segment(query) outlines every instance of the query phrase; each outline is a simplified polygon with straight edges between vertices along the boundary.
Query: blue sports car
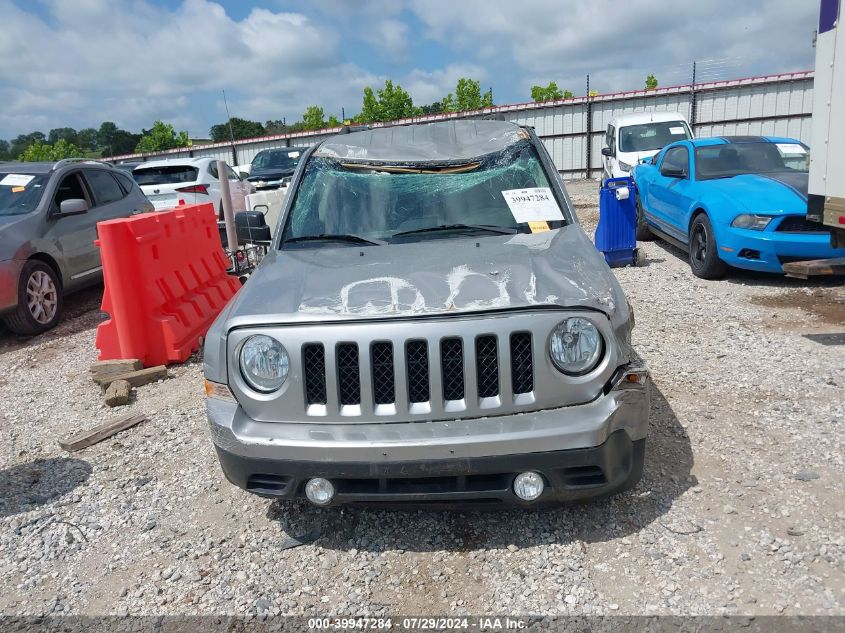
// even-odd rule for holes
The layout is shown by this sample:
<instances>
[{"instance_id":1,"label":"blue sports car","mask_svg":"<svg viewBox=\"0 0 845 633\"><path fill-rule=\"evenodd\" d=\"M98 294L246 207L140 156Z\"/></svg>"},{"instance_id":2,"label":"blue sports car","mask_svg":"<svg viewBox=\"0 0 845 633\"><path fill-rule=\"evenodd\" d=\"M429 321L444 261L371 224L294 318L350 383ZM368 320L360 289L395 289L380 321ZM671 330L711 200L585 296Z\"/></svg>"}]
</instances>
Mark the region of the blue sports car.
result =
<instances>
[{"instance_id":1,"label":"blue sports car","mask_svg":"<svg viewBox=\"0 0 845 633\"><path fill-rule=\"evenodd\" d=\"M638 188L637 238L643 240L659 236L688 252L692 272L701 278L712 279L722 277L730 266L758 271L783 272L782 266L785 262L845 256L845 249L833 249L830 244L830 233L824 226L806 221L809 155L807 146L795 139L778 137L737 136L679 141L666 146L655 156L640 163L632 172Z\"/></svg>"}]
</instances>

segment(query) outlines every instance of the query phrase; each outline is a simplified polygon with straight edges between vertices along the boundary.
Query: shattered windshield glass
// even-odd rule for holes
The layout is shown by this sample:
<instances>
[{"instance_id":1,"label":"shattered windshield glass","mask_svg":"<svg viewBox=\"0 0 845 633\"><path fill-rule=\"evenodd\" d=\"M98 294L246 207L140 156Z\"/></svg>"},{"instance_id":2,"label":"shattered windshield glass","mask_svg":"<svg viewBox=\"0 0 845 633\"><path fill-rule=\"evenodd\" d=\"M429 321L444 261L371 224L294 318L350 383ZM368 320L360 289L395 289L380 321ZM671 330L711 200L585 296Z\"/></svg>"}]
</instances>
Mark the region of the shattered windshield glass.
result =
<instances>
[{"instance_id":1,"label":"shattered windshield glass","mask_svg":"<svg viewBox=\"0 0 845 633\"><path fill-rule=\"evenodd\" d=\"M387 242L458 237L471 230L477 236L530 231L525 212L514 211L512 206L525 201L506 200L506 195L520 190L544 188L550 204L557 210L558 204L549 188L550 184L536 151L527 140L513 144L499 152L462 164L415 163L383 165L348 162L314 155L308 162L292 208L286 220L282 238L283 248L355 245L363 239ZM557 228L564 223L558 210L555 220L547 222L544 228ZM320 236L325 240L312 239Z\"/></svg>"}]
</instances>

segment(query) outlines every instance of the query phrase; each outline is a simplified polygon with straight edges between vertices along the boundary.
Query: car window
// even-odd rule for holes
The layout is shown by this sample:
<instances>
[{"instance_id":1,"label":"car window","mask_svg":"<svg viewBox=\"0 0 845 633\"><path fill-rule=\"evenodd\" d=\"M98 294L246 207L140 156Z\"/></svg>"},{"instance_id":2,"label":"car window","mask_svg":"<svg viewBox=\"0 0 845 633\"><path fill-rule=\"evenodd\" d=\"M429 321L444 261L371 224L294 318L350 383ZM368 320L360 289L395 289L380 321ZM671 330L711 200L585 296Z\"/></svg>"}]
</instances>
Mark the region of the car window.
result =
<instances>
[{"instance_id":1,"label":"car window","mask_svg":"<svg viewBox=\"0 0 845 633\"><path fill-rule=\"evenodd\" d=\"M227 169L229 180L235 180L239 181L241 180L239 176L235 173L233 169L227 165Z\"/></svg>"},{"instance_id":2,"label":"car window","mask_svg":"<svg viewBox=\"0 0 845 633\"><path fill-rule=\"evenodd\" d=\"M213 178L217 179L219 178L218 174L219 174L218 170L217 163L216 161L211 161L213 162L209 163L208 172Z\"/></svg>"},{"instance_id":3,"label":"car window","mask_svg":"<svg viewBox=\"0 0 845 633\"><path fill-rule=\"evenodd\" d=\"M0 173L0 216L19 215L31 212L38 206L49 176L45 174L31 174L16 172L14 173Z\"/></svg>"},{"instance_id":4,"label":"car window","mask_svg":"<svg viewBox=\"0 0 845 633\"><path fill-rule=\"evenodd\" d=\"M702 180L731 177L743 174L751 174L785 172L793 172L808 173L809 153L804 145L797 142L779 143L761 141L757 142L729 143L699 147L695 149L696 169L696 178Z\"/></svg>"},{"instance_id":5,"label":"car window","mask_svg":"<svg viewBox=\"0 0 845 633\"><path fill-rule=\"evenodd\" d=\"M504 194L509 190L550 187L550 182L534 147L527 140L513 144L503 150L466 164L414 169L412 163L407 163L393 171L388 167L347 163L327 157L315 157L308 162L292 208L286 217L283 240L322 235L352 234L369 239L387 240L408 238L395 234L455 224L490 225L527 233L531 230L527 222L517 221ZM442 233L414 234L411 239L438 239L456 236ZM548 222L549 228L559 228L564 220ZM559 206L550 191L551 205ZM314 246L326 243L306 242Z\"/></svg>"},{"instance_id":6,"label":"car window","mask_svg":"<svg viewBox=\"0 0 845 633\"><path fill-rule=\"evenodd\" d=\"M297 165L302 154L301 148L287 148L289 149L267 150L258 153L252 162L252 169L290 169Z\"/></svg>"},{"instance_id":7,"label":"car window","mask_svg":"<svg viewBox=\"0 0 845 633\"><path fill-rule=\"evenodd\" d=\"M125 195L115 178L108 172L97 170L85 170L84 174L87 181L92 190L96 206L104 205L121 200Z\"/></svg>"},{"instance_id":8,"label":"car window","mask_svg":"<svg viewBox=\"0 0 845 633\"><path fill-rule=\"evenodd\" d=\"M60 207L62 201L72 199L83 199L91 205L91 202L84 186L77 172L74 172L65 176L60 183L56 191L54 199L56 207Z\"/></svg>"},{"instance_id":9,"label":"car window","mask_svg":"<svg viewBox=\"0 0 845 633\"><path fill-rule=\"evenodd\" d=\"M119 183L125 194L127 194L131 192L135 184L131 177L126 173L115 173L114 175L117 179Z\"/></svg>"},{"instance_id":10,"label":"car window","mask_svg":"<svg viewBox=\"0 0 845 633\"><path fill-rule=\"evenodd\" d=\"M689 169L688 167L689 159L687 147L681 146L679 147L674 147L667 150L664 156L660 167L661 171L665 169L677 169L684 170L688 175Z\"/></svg>"},{"instance_id":11,"label":"car window","mask_svg":"<svg viewBox=\"0 0 845 633\"><path fill-rule=\"evenodd\" d=\"M657 150L676 141L693 138L688 126L684 121L669 121L665 122L651 122L643 124L619 127L619 151L624 152L636 152Z\"/></svg>"},{"instance_id":12,"label":"car window","mask_svg":"<svg viewBox=\"0 0 845 633\"><path fill-rule=\"evenodd\" d=\"M138 167L133 172L133 177L140 186L151 185L189 183L195 182L198 176L199 170L195 167L187 165L166 165L168 166L146 167Z\"/></svg>"}]
</instances>

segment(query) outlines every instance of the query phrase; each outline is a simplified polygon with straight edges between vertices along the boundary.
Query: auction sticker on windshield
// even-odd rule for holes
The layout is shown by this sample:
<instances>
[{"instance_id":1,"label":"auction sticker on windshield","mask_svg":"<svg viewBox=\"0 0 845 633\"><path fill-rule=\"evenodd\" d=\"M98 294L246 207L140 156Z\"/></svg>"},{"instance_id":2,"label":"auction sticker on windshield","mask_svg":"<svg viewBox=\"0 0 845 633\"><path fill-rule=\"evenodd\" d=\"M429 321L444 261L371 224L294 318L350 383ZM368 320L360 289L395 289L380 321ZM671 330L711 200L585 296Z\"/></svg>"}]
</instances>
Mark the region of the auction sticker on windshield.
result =
<instances>
[{"instance_id":1,"label":"auction sticker on windshield","mask_svg":"<svg viewBox=\"0 0 845 633\"><path fill-rule=\"evenodd\" d=\"M11 186L16 187L20 186L24 187L34 179L34 175L20 174L10 174L5 175L0 181L0 185Z\"/></svg>"},{"instance_id":2,"label":"auction sticker on windshield","mask_svg":"<svg viewBox=\"0 0 845 633\"><path fill-rule=\"evenodd\" d=\"M785 154L793 154L802 155L806 153L805 149L801 145L793 143L777 143L776 146L782 155Z\"/></svg>"},{"instance_id":3,"label":"auction sticker on windshield","mask_svg":"<svg viewBox=\"0 0 845 633\"><path fill-rule=\"evenodd\" d=\"M536 187L523 189L503 190L502 194L515 220L519 223L524 223L538 221L558 221L563 220L563 215L549 187Z\"/></svg>"}]
</instances>

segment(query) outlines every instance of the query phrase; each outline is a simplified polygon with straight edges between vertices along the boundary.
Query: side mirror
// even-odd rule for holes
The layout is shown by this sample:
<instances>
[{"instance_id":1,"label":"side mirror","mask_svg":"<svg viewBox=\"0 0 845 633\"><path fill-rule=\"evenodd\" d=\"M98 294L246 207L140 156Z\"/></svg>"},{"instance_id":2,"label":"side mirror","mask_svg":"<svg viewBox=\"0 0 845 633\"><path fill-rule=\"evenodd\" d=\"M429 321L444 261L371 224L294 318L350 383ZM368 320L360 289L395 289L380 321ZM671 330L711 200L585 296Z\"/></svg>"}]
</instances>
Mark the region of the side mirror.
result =
<instances>
[{"instance_id":1,"label":"side mirror","mask_svg":"<svg viewBox=\"0 0 845 633\"><path fill-rule=\"evenodd\" d=\"M603 147L601 151L602 155L607 157L611 157L612 155L611 149L608 147Z\"/></svg>"},{"instance_id":2,"label":"side mirror","mask_svg":"<svg viewBox=\"0 0 845 633\"><path fill-rule=\"evenodd\" d=\"M263 213L259 211L246 211L235 214L235 222L238 241L245 243L250 243L271 242L271 235L270 228L267 224Z\"/></svg>"},{"instance_id":3,"label":"side mirror","mask_svg":"<svg viewBox=\"0 0 845 633\"><path fill-rule=\"evenodd\" d=\"M60 204L59 215L62 217L82 214L86 213L89 209L87 201L83 199L65 199Z\"/></svg>"},{"instance_id":4,"label":"side mirror","mask_svg":"<svg viewBox=\"0 0 845 633\"><path fill-rule=\"evenodd\" d=\"M242 180L246 180L249 176L249 173L248 173L244 171L241 171L237 173L239 174L239 175Z\"/></svg>"},{"instance_id":5,"label":"side mirror","mask_svg":"<svg viewBox=\"0 0 845 633\"><path fill-rule=\"evenodd\" d=\"M681 168L664 167L660 169L661 175L671 178L686 178L687 174L686 170Z\"/></svg>"}]
</instances>

